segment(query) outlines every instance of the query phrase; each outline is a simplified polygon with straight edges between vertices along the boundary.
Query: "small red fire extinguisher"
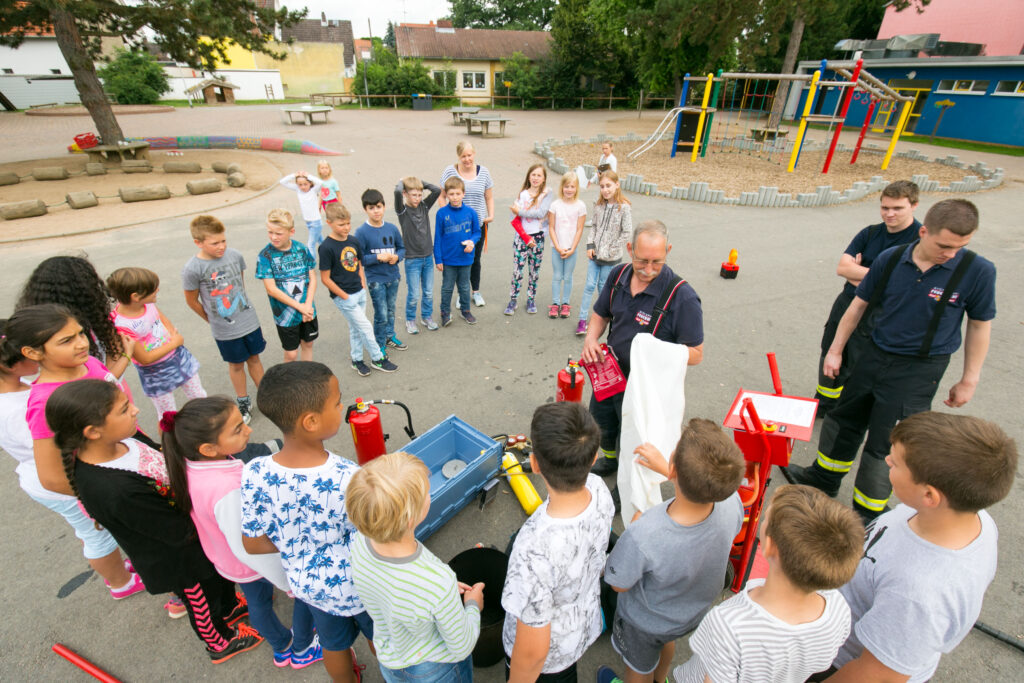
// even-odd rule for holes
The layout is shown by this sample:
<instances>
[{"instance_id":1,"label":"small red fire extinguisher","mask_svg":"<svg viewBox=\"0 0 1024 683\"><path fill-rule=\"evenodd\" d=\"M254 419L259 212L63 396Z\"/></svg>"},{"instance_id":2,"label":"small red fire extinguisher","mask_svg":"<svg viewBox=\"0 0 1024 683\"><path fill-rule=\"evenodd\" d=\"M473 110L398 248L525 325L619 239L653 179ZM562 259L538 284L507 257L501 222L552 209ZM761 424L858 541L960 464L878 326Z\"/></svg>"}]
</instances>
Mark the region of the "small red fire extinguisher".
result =
<instances>
[{"instance_id":1,"label":"small red fire extinguisher","mask_svg":"<svg viewBox=\"0 0 1024 683\"><path fill-rule=\"evenodd\" d=\"M556 401L563 402L581 402L585 383L584 374L581 370L578 363L570 358L566 367L559 371L557 378L557 382Z\"/></svg>"},{"instance_id":2,"label":"small red fire extinguisher","mask_svg":"<svg viewBox=\"0 0 1024 683\"><path fill-rule=\"evenodd\" d=\"M363 465L375 458L386 453L386 441L390 436L383 431L380 412L373 404L389 404L401 406L406 412L408 424L404 429L410 439L415 437L409 410L403 403L387 399L369 400L365 401L361 398L356 398L356 404L349 406L346 410L346 421L350 426L357 457L359 464Z\"/></svg>"}]
</instances>

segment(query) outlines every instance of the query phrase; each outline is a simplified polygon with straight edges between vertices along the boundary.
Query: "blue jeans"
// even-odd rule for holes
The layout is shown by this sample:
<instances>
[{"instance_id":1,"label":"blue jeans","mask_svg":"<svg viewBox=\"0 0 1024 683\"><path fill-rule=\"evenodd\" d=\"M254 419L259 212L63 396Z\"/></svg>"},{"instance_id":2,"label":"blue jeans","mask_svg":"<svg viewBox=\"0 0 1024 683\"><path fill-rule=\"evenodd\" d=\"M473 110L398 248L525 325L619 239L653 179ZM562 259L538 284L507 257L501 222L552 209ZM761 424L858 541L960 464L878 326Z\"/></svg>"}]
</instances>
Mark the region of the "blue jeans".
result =
<instances>
[{"instance_id":1,"label":"blue jeans","mask_svg":"<svg viewBox=\"0 0 1024 683\"><path fill-rule=\"evenodd\" d=\"M552 290L552 304L568 304L570 300L573 281L573 272L577 256L578 250L574 251L571 255L563 259L557 250L552 249L552 264L553 271Z\"/></svg>"},{"instance_id":2,"label":"blue jeans","mask_svg":"<svg viewBox=\"0 0 1024 683\"><path fill-rule=\"evenodd\" d=\"M440 311L442 315L449 314L451 309L451 297L454 289L457 285L459 294L461 311L465 313L469 312L470 300L470 273L471 265L460 266L444 265L441 293Z\"/></svg>"},{"instance_id":3,"label":"blue jeans","mask_svg":"<svg viewBox=\"0 0 1024 683\"><path fill-rule=\"evenodd\" d=\"M369 350L371 360L380 360L383 356L380 346L375 340L373 327L366 316L366 306L367 296L365 288L360 291L349 295L347 299L336 297L332 299L336 306L346 319L348 323L350 336L350 355L353 362L361 362L364 358L364 348Z\"/></svg>"},{"instance_id":4,"label":"blue jeans","mask_svg":"<svg viewBox=\"0 0 1024 683\"><path fill-rule=\"evenodd\" d=\"M389 282L368 283L367 288L374 307L373 331L378 346L383 349L387 340L395 335L394 326L395 319L396 303L400 280L394 280Z\"/></svg>"},{"instance_id":5,"label":"blue jeans","mask_svg":"<svg viewBox=\"0 0 1024 683\"><path fill-rule=\"evenodd\" d=\"M405 313L407 321L415 321L417 303L420 303L420 314L422 318L429 318L432 314L433 298L434 264L432 256L418 258L406 259L404 263L407 285L407 293Z\"/></svg>"},{"instance_id":6,"label":"blue jeans","mask_svg":"<svg viewBox=\"0 0 1024 683\"><path fill-rule=\"evenodd\" d=\"M318 248L324 239L322 233L322 223L319 219L314 221L307 221L306 224L309 234L308 240L306 245L314 259L317 259Z\"/></svg>"},{"instance_id":7,"label":"blue jeans","mask_svg":"<svg viewBox=\"0 0 1024 683\"><path fill-rule=\"evenodd\" d=\"M586 321L595 289L599 296L603 289L607 279L614 265L598 265L593 259L588 259L587 266L587 276L580 306L580 312L579 319Z\"/></svg>"},{"instance_id":8,"label":"blue jeans","mask_svg":"<svg viewBox=\"0 0 1024 683\"><path fill-rule=\"evenodd\" d=\"M253 627L263 636L276 652L284 652L292 644L294 652L302 652L311 644L313 637L313 619L308 605L299 600L294 600L291 630L283 626L273 610L273 601L274 585L265 579L261 578L255 581L238 584L248 603L249 619Z\"/></svg>"},{"instance_id":9,"label":"blue jeans","mask_svg":"<svg viewBox=\"0 0 1024 683\"><path fill-rule=\"evenodd\" d=\"M381 673L386 683L472 683L473 677L472 655L459 662L452 663L424 662L401 669L389 669L380 664Z\"/></svg>"}]
</instances>

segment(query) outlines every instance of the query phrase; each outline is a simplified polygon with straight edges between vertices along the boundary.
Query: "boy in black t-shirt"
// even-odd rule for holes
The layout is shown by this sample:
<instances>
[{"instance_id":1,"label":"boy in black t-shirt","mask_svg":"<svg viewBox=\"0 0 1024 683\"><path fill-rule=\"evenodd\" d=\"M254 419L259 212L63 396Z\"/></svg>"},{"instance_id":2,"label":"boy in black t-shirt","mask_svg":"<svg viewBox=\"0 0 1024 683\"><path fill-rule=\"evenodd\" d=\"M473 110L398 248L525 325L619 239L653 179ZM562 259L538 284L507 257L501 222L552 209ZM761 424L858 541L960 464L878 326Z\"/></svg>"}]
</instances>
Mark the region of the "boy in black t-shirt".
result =
<instances>
[{"instance_id":1,"label":"boy in black t-shirt","mask_svg":"<svg viewBox=\"0 0 1024 683\"><path fill-rule=\"evenodd\" d=\"M339 202L326 205L324 210L330 233L318 249L321 280L330 293L334 303L345 317L349 325L352 368L363 377L370 375L370 370L364 362L364 347L370 354L372 367L385 372L394 372L398 367L389 360L375 340L373 328L365 313L367 298L361 248L357 240L350 236L351 218L349 211Z\"/></svg>"}]
</instances>

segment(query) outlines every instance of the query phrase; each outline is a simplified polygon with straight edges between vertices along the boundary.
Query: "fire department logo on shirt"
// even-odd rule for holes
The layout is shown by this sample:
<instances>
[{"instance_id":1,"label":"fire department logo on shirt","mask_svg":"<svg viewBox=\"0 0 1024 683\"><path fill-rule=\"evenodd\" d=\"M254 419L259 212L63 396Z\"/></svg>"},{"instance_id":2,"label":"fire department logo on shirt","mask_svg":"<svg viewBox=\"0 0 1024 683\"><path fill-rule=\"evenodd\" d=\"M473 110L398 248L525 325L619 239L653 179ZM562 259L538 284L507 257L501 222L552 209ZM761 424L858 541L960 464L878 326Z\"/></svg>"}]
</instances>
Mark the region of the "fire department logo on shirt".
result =
<instances>
[{"instance_id":1,"label":"fire department logo on shirt","mask_svg":"<svg viewBox=\"0 0 1024 683\"><path fill-rule=\"evenodd\" d=\"M641 326L646 326L650 323L652 315L643 311L638 311L635 317L636 323Z\"/></svg>"},{"instance_id":2,"label":"fire department logo on shirt","mask_svg":"<svg viewBox=\"0 0 1024 683\"><path fill-rule=\"evenodd\" d=\"M940 287L933 287L929 293L929 297L937 301L939 301L944 293L944 289ZM959 296L959 292L954 292L950 297L948 303L952 304L957 302Z\"/></svg>"}]
</instances>

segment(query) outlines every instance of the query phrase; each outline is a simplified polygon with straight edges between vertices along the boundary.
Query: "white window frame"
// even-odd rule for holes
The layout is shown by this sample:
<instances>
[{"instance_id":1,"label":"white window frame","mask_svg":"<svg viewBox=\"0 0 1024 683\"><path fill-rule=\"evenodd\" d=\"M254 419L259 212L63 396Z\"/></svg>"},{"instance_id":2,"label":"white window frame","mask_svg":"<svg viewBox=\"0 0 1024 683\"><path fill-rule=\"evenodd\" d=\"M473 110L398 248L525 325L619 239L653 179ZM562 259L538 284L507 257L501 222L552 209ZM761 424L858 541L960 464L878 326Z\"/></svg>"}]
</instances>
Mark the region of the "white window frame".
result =
<instances>
[{"instance_id":1,"label":"white window frame","mask_svg":"<svg viewBox=\"0 0 1024 683\"><path fill-rule=\"evenodd\" d=\"M958 95L984 96L990 84L990 80L974 79L942 79L934 92Z\"/></svg>"},{"instance_id":2,"label":"white window frame","mask_svg":"<svg viewBox=\"0 0 1024 683\"><path fill-rule=\"evenodd\" d=\"M995 90L991 95L1003 97L1024 97L1024 80L1007 80L1005 81L998 81ZM1006 85L1010 87L1001 90Z\"/></svg>"},{"instance_id":3,"label":"white window frame","mask_svg":"<svg viewBox=\"0 0 1024 683\"><path fill-rule=\"evenodd\" d=\"M487 71L470 71L464 70L460 72L462 79L462 90L485 91L487 90ZM471 78L474 84L470 86L465 85L467 76ZM482 80L482 84L476 84Z\"/></svg>"}]
</instances>

